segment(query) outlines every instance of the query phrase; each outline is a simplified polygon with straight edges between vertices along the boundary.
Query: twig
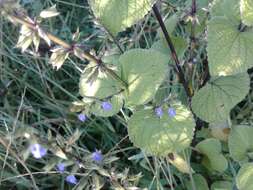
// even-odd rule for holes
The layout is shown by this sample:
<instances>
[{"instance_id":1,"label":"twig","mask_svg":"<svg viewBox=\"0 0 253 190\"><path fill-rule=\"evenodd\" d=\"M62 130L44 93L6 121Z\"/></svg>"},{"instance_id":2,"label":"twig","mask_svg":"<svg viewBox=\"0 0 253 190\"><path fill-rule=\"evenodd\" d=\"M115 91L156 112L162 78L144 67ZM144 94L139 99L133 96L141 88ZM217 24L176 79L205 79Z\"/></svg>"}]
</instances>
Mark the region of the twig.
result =
<instances>
[{"instance_id":1,"label":"twig","mask_svg":"<svg viewBox=\"0 0 253 190\"><path fill-rule=\"evenodd\" d=\"M190 44L190 60L192 63L193 59L194 49L196 45L195 29L196 25L196 13L197 9L196 0L192 0L191 15L192 22L191 25L191 29Z\"/></svg>"},{"instance_id":2,"label":"twig","mask_svg":"<svg viewBox=\"0 0 253 190\"><path fill-rule=\"evenodd\" d=\"M186 82L185 77L182 68L181 68L179 60L173 43L169 34L166 28L161 15L156 5L156 3L153 7L153 11L158 21L164 35L171 52L171 55L176 65L177 72L179 76L179 78L181 82L182 83L187 95L190 100L192 96L192 94L189 88L187 81Z\"/></svg>"},{"instance_id":3,"label":"twig","mask_svg":"<svg viewBox=\"0 0 253 190\"><path fill-rule=\"evenodd\" d=\"M122 55L124 52L124 51L121 46L120 44L115 37L116 36L112 36L114 35L110 33L112 32L109 32L109 30L105 29L109 35L112 39L114 43L115 43L119 50Z\"/></svg>"},{"instance_id":4,"label":"twig","mask_svg":"<svg viewBox=\"0 0 253 190\"><path fill-rule=\"evenodd\" d=\"M82 50L81 56L82 58L95 63L102 67L103 67L104 70L116 80L122 84L125 88L129 85L123 80L112 70L105 66L102 62L103 61L99 59L87 52L83 51ZM59 38L52 34L48 32L45 32L47 36L50 40L56 44L61 46L66 49L71 49L73 48L72 45L71 45ZM31 29L36 31L37 30L36 25L33 24L29 22L22 18L21 18L17 15L9 15L11 19L15 22L28 27Z\"/></svg>"}]
</instances>

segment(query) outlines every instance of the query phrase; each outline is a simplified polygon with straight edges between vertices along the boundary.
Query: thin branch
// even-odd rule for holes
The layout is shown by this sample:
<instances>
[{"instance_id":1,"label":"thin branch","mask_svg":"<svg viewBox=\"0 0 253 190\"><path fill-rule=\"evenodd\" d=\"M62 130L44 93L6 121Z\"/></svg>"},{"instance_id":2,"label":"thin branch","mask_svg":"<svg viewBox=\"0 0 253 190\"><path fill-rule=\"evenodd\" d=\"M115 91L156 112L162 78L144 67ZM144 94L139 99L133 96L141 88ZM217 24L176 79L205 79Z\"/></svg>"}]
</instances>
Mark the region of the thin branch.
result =
<instances>
[{"instance_id":1,"label":"thin branch","mask_svg":"<svg viewBox=\"0 0 253 190\"><path fill-rule=\"evenodd\" d=\"M115 37L116 36L112 36L114 35L110 32L108 31L110 30L105 29L106 31L112 39L114 43L115 43L119 50L122 55L124 52L124 51L121 46L120 44Z\"/></svg>"},{"instance_id":2,"label":"thin branch","mask_svg":"<svg viewBox=\"0 0 253 190\"><path fill-rule=\"evenodd\" d=\"M104 70L116 80L121 83L121 85L125 87L125 89L128 85L125 81L121 79L121 77L117 75L114 71L105 66L102 62L103 61L99 59L87 52L83 51L80 49L82 51L81 56L82 58L95 63L102 67L103 67ZM53 42L56 44L61 46L66 49L71 49L73 48L72 45L71 45L59 38L52 34L48 32L46 32L47 37ZM22 18L17 15L9 15L11 19L15 22L28 27L31 29L36 31L37 30L37 26L29 22Z\"/></svg>"},{"instance_id":3,"label":"thin branch","mask_svg":"<svg viewBox=\"0 0 253 190\"><path fill-rule=\"evenodd\" d=\"M189 99L192 97L192 93L189 88L187 81L186 82L185 77L182 69L180 65L180 62L177 55L174 45L168 32L166 28L161 15L156 5L153 6L153 11L158 21L164 35L171 52L171 55L176 65L177 72L179 76L179 78L181 82L182 83L187 95Z\"/></svg>"},{"instance_id":4,"label":"thin branch","mask_svg":"<svg viewBox=\"0 0 253 190\"><path fill-rule=\"evenodd\" d=\"M192 19L191 25L191 29L190 44L190 59L191 63L193 61L194 51L196 44L195 30L196 26L196 13L197 9L196 0L192 0L191 15L191 21Z\"/></svg>"}]
</instances>

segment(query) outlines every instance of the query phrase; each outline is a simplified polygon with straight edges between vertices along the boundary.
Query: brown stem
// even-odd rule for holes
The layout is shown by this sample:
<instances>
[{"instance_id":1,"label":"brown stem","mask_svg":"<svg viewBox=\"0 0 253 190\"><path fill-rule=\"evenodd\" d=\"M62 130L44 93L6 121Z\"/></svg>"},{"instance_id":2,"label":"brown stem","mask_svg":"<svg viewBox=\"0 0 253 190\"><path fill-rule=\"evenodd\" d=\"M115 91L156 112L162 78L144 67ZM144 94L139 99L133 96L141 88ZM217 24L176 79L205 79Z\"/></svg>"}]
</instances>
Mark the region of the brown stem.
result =
<instances>
[{"instance_id":1,"label":"brown stem","mask_svg":"<svg viewBox=\"0 0 253 190\"><path fill-rule=\"evenodd\" d=\"M195 30L196 24L196 13L197 9L196 0L192 0L191 15L192 19L191 28L190 45L190 59L191 63L193 61L194 51L196 44Z\"/></svg>"},{"instance_id":2,"label":"brown stem","mask_svg":"<svg viewBox=\"0 0 253 190\"><path fill-rule=\"evenodd\" d=\"M91 62L93 62L103 67L105 71L121 84L122 86L126 88L129 85L124 81L122 80L120 76L118 76L115 72L104 65L101 60L92 55L88 53L83 51L81 54L81 57ZM63 47L66 49L71 49L72 47L71 45L59 38L52 34L48 32L46 32L47 37L54 43ZM10 15L10 17L13 21L22 25L24 25L30 28L30 29L37 30L36 25L35 25L16 15Z\"/></svg>"},{"instance_id":3,"label":"brown stem","mask_svg":"<svg viewBox=\"0 0 253 190\"><path fill-rule=\"evenodd\" d=\"M189 88L188 84L186 80L182 69L180 65L180 62L177 55L174 45L168 32L166 28L160 13L156 5L153 6L153 11L158 21L164 35L168 45L171 52L171 55L175 63L178 75L181 82L182 83L187 95L190 100L192 96L192 94Z\"/></svg>"},{"instance_id":4,"label":"brown stem","mask_svg":"<svg viewBox=\"0 0 253 190\"><path fill-rule=\"evenodd\" d=\"M46 34L50 40L56 44L60 45L61 46L66 49L71 49L72 46L66 42L59 38L48 32L46 32ZM27 21L22 18L20 18L17 16L11 15L13 16L10 16L13 21L22 25L24 25L34 30L37 30L35 25ZM86 52L83 52L82 55L83 58L88 60L89 61L93 62L98 63L99 61L96 57Z\"/></svg>"}]
</instances>

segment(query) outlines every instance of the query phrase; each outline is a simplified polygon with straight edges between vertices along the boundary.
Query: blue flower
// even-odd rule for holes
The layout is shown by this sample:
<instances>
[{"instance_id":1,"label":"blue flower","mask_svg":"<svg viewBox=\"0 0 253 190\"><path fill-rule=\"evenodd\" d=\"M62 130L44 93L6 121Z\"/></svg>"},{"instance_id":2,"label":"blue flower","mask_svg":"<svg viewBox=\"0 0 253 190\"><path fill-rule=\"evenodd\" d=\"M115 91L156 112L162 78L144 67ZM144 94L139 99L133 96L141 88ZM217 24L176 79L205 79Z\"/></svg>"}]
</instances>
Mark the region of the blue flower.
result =
<instances>
[{"instance_id":1,"label":"blue flower","mask_svg":"<svg viewBox=\"0 0 253 190\"><path fill-rule=\"evenodd\" d=\"M58 163L56 166L58 171L61 173L63 173L65 170L65 165L62 163Z\"/></svg>"},{"instance_id":2,"label":"blue flower","mask_svg":"<svg viewBox=\"0 0 253 190\"><path fill-rule=\"evenodd\" d=\"M30 151L32 154L34 158L39 159L45 156L47 152L47 149L46 149L42 146L39 144L35 144L31 145L29 149L30 149Z\"/></svg>"},{"instance_id":3,"label":"blue flower","mask_svg":"<svg viewBox=\"0 0 253 190\"><path fill-rule=\"evenodd\" d=\"M112 109L112 104L109 102L102 102L101 106L104 111L111 111Z\"/></svg>"},{"instance_id":4,"label":"blue flower","mask_svg":"<svg viewBox=\"0 0 253 190\"><path fill-rule=\"evenodd\" d=\"M159 107L155 109L155 114L159 117L161 118L163 114L163 111L162 107Z\"/></svg>"},{"instance_id":5,"label":"blue flower","mask_svg":"<svg viewBox=\"0 0 253 190\"><path fill-rule=\"evenodd\" d=\"M170 107L168 110L168 113L170 117L175 117L176 115L176 110L174 108Z\"/></svg>"},{"instance_id":6,"label":"blue flower","mask_svg":"<svg viewBox=\"0 0 253 190\"><path fill-rule=\"evenodd\" d=\"M99 163L103 160L103 156L101 152L102 151L95 150L97 151L93 152L91 156L93 161L97 162L95 163Z\"/></svg>"},{"instance_id":7,"label":"blue flower","mask_svg":"<svg viewBox=\"0 0 253 190\"><path fill-rule=\"evenodd\" d=\"M82 122L85 122L87 118L85 114L82 113L78 115L78 119Z\"/></svg>"},{"instance_id":8,"label":"blue flower","mask_svg":"<svg viewBox=\"0 0 253 190\"><path fill-rule=\"evenodd\" d=\"M75 176L73 175L68 175L66 178L66 180L68 183L76 185L77 184L77 180Z\"/></svg>"}]
</instances>

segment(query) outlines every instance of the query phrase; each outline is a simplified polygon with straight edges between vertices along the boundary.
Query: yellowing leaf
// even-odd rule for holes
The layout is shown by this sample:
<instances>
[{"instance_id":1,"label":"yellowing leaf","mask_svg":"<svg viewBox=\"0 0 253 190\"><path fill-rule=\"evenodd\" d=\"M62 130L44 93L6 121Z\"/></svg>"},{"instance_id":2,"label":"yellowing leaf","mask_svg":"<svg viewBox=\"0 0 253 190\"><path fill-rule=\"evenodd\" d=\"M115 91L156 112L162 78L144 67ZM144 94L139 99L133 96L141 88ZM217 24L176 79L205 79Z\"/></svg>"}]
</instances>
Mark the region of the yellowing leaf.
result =
<instances>
[{"instance_id":1,"label":"yellowing leaf","mask_svg":"<svg viewBox=\"0 0 253 190\"><path fill-rule=\"evenodd\" d=\"M34 35L34 31L32 30L28 27L24 25L22 25L20 31L20 35L16 46L17 48L21 48L23 53L31 44L32 44Z\"/></svg>"},{"instance_id":2,"label":"yellowing leaf","mask_svg":"<svg viewBox=\"0 0 253 190\"><path fill-rule=\"evenodd\" d=\"M229 134L231 130L229 127L228 122L227 120L222 122L216 123L209 123L209 128L212 136L222 141L223 141L227 142L228 140Z\"/></svg>"},{"instance_id":3,"label":"yellowing leaf","mask_svg":"<svg viewBox=\"0 0 253 190\"><path fill-rule=\"evenodd\" d=\"M40 13L40 17L43 18L48 18L57 16L61 13L57 12L56 5L53 5L53 6L49 8L44 10Z\"/></svg>"},{"instance_id":4,"label":"yellowing leaf","mask_svg":"<svg viewBox=\"0 0 253 190\"><path fill-rule=\"evenodd\" d=\"M170 153L168 157L167 158L167 159L169 162L170 163L177 168L180 172L190 174L190 173L194 173L193 169L191 167L188 162L179 155L175 153Z\"/></svg>"},{"instance_id":5,"label":"yellowing leaf","mask_svg":"<svg viewBox=\"0 0 253 190\"><path fill-rule=\"evenodd\" d=\"M50 64L52 64L53 68L56 68L56 70L59 70L65 61L68 58L69 54L69 53L65 48L59 47L57 48L56 48L52 50L51 51L53 52L50 58Z\"/></svg>"}]
</instances>

